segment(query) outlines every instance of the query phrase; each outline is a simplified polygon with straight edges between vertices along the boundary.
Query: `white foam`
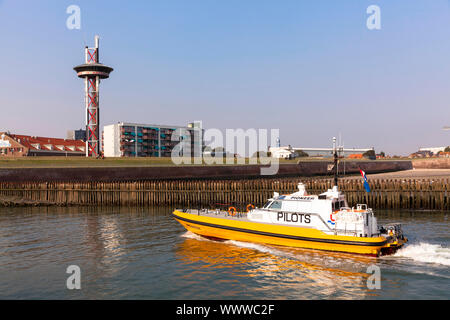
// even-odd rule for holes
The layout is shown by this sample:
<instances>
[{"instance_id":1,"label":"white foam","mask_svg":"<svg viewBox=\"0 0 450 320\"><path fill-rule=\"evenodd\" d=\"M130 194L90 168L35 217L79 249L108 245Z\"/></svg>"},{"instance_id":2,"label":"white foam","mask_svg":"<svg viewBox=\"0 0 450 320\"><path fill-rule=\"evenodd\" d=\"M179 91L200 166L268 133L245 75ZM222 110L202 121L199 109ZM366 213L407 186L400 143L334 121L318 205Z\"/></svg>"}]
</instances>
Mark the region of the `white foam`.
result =
<instances>
[{"instance_id":1,"label":"white foam","mask_svg":"<svg viewBox=\"0 0 450 320\"><path fill-rule=\"evenodd\" d=\"M450 248L443 247L437 244L421 243L416 244L408 245L396 252L394 256L401 257L409 258L415 261L427 263L431 263L443 265L450 266Z\"/></svg>"},{"instance_id":2,"label":"white foam","mask_svg":"<svg viewBox=\"0 0 450 320\"><path fill-rule=\"evenodd\" d=\"M269 247L264 245L253 243L230 240L226 243L232 244L236 246L254 250L261 252L267 253L279 256L282 255L287 255L283 252Z\"/></svg>"},{"instance_id":3,"label":"white foam","mask_svg":"<svg viewBox=\"0 0 450 320\"><path fill-rule=\"evenodd\" d=\"M189 231L186 231L185 233L181 235L181 237L193 239L200 240L210 241L209 240L201 236L196 234Z\"/></svg>"}]
</instances>

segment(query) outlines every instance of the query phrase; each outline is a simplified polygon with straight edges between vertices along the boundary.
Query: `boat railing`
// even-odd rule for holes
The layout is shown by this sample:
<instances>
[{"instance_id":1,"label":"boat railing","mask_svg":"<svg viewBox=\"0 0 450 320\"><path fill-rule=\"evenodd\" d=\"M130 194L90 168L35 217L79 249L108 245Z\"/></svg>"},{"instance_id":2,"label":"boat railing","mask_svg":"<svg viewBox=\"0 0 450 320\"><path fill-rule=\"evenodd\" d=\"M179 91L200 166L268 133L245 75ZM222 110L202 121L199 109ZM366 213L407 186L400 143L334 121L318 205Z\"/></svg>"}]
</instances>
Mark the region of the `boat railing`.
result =
<instances>
[{"instance_id":1,"label":"boat railing","mask_svg":"<svg viewBox=\"0 0 450 320\"><path fill-rule=\"evenodd\" d=\"M357 210L360 210L367 211L367 204L357 204Z\"/></svg>"},{"instance_id":2,"label":"boat railing","mask_svg":"<svg viewBox=\"0 0 450 320\"><path fill-rule=\"evenodd\" d=\"M241 212L237 211L231 214L230 212L222 209L211 209L203 208L201 209L184 209L181 211L188 213L199 215L223 215L233 217L241 218L246 217L247 213L245 212Z\"/></svg>"},{"instance_id":3,"label":"boat railing","mask_svg":"<svg viewBox=\"0 0 450 320\"><path fill-rule=\"evenodd\" d=\"M356 230L339 229L338 229L334 229L335 236L336 235L340 235L351 236L357 237L358 231Z\"/></svg>"},{"instance_id":4,"label":"boat railing","mask_svg":"<svg viewBox=\"0 0 450 320\"><path fill-rule=\"evenodd\" d=\"M369 212L370 210L367 206L366 204L357 204L356 208L354 207L341 207L339 210L339 211L344 212Z\"/></svg>"}]
</instances>

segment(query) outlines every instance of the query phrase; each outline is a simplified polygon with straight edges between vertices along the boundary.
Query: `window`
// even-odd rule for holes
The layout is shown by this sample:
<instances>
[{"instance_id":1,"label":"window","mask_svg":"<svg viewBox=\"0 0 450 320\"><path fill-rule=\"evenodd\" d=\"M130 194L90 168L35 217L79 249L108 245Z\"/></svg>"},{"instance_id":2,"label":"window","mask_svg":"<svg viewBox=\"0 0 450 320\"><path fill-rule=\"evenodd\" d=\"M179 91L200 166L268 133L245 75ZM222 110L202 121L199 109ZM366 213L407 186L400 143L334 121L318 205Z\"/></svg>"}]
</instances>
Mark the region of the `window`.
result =
<instances>
[{"instance_id":1,"label":"window","mask_svg":"<svg viewBox=\"0 0 450 320\"><path fill-rule=\"evenodd\" d=\"M332 203L333 211L336 211L340 209L340 203L337 201Z\"/></svg>"},{"instance_id":2,"label":"window","mask_svg":"<svg viewBox=\"0 0 450 320\"><path fill-rule=\"evenodd\" d=\"M270 209L281 209L282 203L281 201L273 201L271 205L270 204Z\"/></svg>"},{"instance_id":3,"label":"window","mask_svg":"<svg viewBox=\"0 0 450 320\"><path fill-rule=\"evenodd\" d=\"M266 202L266 204L262 207L264 208L268 208L269 206L269 205L273 202L270 201Z\"/></svg>"}]
</instances>

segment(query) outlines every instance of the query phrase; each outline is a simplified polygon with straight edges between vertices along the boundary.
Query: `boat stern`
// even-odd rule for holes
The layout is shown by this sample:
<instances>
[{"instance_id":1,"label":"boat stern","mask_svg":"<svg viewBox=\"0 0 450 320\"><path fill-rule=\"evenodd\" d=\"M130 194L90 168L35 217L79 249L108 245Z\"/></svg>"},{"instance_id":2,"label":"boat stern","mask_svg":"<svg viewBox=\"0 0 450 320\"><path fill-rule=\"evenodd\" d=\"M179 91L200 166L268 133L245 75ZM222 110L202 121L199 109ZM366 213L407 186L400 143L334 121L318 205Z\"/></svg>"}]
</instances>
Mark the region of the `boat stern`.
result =
<instances>
[{"instance_id":1,"label":"boat stern","mask_svg":"<svg viewBox=\"0 0 450 320\"><path fill-rule=\"evenodd\" d=\"M409 240L403 234L402 227L400 223L391 223L381 227L380 232L389 239L388 243L381 249L381 255L388 255L393 254L405 244Z\"/></svg>"}]
</instances>

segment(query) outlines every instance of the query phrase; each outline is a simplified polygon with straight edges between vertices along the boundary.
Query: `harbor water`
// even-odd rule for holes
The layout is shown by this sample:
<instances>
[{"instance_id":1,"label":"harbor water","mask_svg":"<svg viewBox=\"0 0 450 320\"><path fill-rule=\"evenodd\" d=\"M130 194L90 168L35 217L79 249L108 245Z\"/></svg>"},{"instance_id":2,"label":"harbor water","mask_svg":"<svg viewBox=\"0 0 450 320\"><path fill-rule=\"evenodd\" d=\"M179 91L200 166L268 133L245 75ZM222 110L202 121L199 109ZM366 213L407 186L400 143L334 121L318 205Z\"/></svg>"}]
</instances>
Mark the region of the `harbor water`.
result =
<instances>
[{"instance_id":1,"label":"harbor water","mask_svg":"<svg viewBox=\"0 0 450 320\"><path fill-rule=\"evenodd\" d=\"M205 239L188 232L170 216L173 208L102 207L34 207L30 208L0 208L0 299L7 299L450 299L450 226L448 212L399 210L391 211L375 210L380 223L401 222L409 240L408 244L394 255L378 258L230 241L217 242ZM67 281L71 275L66 268L74 265L79 267L81 289L68 290ZM374 266L380 268L380 288L368 288Z\"/></svg>"}]
</instances>

